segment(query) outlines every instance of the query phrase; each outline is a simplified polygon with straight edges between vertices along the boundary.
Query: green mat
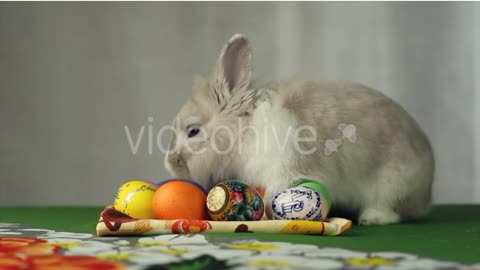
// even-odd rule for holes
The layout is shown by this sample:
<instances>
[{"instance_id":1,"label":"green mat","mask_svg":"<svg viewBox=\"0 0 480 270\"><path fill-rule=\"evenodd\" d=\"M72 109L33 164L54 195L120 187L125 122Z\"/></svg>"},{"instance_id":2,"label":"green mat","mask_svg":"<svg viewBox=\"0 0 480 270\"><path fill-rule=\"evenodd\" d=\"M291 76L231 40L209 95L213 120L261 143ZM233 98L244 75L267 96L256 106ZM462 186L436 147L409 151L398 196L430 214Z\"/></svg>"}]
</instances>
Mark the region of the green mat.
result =
<instances>
[{"instance_id":1,"label":"green mat","mask_svg":"<svg viewBox=\"0 0 480 270\"><path fill-rule=\"evenodd\" d=\"M343 235L336 237L297 235L263 234L257 233L250 235L261 241L279 241L308 244L313 244L321 246L338 247L361 251L390 251L411 253L436 259L455 261L465 263L480 263L480 205L439 205L434 207L427 217L418 221L400 224L376 226L361 226L355 225ZM95 233L95 228L99 215L103 207L0 207L0 223L16 223L27 224L35 228L41 228L74 232ZM239 234L227 233L219 233L215 234L207 234L211 237L239 237Z\"/></svg>"}]
</instances>

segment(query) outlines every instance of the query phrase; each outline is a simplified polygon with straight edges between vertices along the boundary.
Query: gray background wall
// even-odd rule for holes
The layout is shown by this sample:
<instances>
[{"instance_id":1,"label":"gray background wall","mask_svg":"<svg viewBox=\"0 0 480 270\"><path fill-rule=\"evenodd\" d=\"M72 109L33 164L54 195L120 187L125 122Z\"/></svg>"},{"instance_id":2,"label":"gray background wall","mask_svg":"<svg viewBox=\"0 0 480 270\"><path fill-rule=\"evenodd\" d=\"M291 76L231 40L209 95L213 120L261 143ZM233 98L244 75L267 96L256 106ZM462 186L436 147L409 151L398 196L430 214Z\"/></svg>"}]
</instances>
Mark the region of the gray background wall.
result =
<instances>
[{"instance_id":1,"label":"gray background wall","mask_svg":"<svg viewBox=\"0 0 480 270\"><path fill-rule=\"evenodd\" d=\"M250 37L254 50L254 67L257 78L262 81L299 76L311 79L345 79L358 81L381 90L395 99L413 115L431 138L437 157L437 172L434 189L434 200L438 203L461 203L480 202L480 108L479 70L480 26L480 4L468 2L434 3L369 2L357 3L182 3L7 3L3 2L0 8L0 205L103 205L111 202L115 190L124 180L136 178L158 181L169 177L163 167L163 154L157 148L149 155L146 133L140 142L138 154L132 155L124 129L127 125L135 139L141 127L151 126L155 132L170 122L180 106L190 94L191 75L195 70L205 75L213 64L221 46L233 33L242 32Z\"/></svg>"}]
</instances>

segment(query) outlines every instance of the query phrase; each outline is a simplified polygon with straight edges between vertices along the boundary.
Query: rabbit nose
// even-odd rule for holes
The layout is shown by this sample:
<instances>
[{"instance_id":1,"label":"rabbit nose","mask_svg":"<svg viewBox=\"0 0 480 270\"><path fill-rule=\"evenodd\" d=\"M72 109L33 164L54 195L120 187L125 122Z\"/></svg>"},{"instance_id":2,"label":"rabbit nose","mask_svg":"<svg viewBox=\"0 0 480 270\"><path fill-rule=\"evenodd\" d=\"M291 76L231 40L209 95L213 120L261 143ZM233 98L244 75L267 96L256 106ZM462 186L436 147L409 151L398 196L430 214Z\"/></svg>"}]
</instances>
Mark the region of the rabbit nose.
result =
<instances>
[{"instance_id":1,"label":"rabbit nose","mask_svg":"<svg viewBox=\"0 0 480 270\"><path fill-rule=\"evenodd\" d=\"M179 166L183 166L184 162L184 161L180 155L176 153L168 153L168 162L173 165Z\"/></svg>"}]
</instances>

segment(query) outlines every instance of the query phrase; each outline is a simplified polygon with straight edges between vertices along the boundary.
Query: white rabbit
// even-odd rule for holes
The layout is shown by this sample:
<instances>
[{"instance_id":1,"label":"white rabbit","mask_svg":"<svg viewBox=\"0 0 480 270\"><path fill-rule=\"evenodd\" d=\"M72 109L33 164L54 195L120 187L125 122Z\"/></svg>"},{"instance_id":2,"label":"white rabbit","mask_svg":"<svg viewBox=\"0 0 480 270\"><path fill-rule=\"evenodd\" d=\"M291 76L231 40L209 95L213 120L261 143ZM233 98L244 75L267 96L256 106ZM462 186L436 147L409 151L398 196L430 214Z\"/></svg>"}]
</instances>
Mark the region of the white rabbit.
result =
<instances>
[{"instance_id":1,"label":"white rabbit","mask_svg":"<svg viewBox=\"0 0 480 270\"><path fill-rule=\"evenodd\" d=\"M193 79L193 91L191 99L182 107L174 122L176 134L172 139L165 161L166 168L174 177L194 180L208 188L225 179L240 179L252 185L264 187L266 202L275 193L292 186L299 177L315 180L323 184L331 195L334 208L357 214L359 224L387 224L421 216L430 208L434 165L432 149L427 138L415 121L401 106L379 92L359 84L347 82L317 82L296 80L259 87L254 86L251 81L252 52L248 39L240 34L232 36L221 52L208 80L196 75ZM337 146L326 155L324 143L328 140L336 140Z\"/></svg>"}]
</instances>

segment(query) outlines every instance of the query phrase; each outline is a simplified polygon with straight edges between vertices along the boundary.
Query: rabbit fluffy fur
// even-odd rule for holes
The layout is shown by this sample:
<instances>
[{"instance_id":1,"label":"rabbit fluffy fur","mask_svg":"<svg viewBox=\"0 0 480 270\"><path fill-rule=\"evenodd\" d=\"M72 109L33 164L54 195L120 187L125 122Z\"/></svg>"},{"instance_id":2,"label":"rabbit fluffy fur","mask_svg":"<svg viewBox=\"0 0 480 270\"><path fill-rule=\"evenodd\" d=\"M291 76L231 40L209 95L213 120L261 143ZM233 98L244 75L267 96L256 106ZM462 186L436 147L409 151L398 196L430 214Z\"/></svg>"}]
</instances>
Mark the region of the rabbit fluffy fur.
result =
<instances>
[{"instance_id":1,"label":"rabbit fluffy fur","mask_svg":"<svg viewBox=\"0 0 480 270\"><path fill-rule=\"evenodd\" d=\"M240 179L252 185L265 187L266 204L272 195L295 184L294 180L301 177L321 182L331 194L333 207L354 214L360 224L382 224L395 223L422 215L430 208L434 165L433 154L429 141L413 118L399 105L378 91L356 83L346 82L319 82L294 80L257 87L251 83L252 52L248 39L240 34L232 37L222 49L216 65L207 79L194 75L192 96L181 109L174 121L175 132L165 159L165 167L175 178L194 179L207 188L225 179ZM342 138L341 124L355 126L356 141ZM330 153L325 152L325 144L328 139L337 139L338 148Z\"/></svg>"}]
</instances>

